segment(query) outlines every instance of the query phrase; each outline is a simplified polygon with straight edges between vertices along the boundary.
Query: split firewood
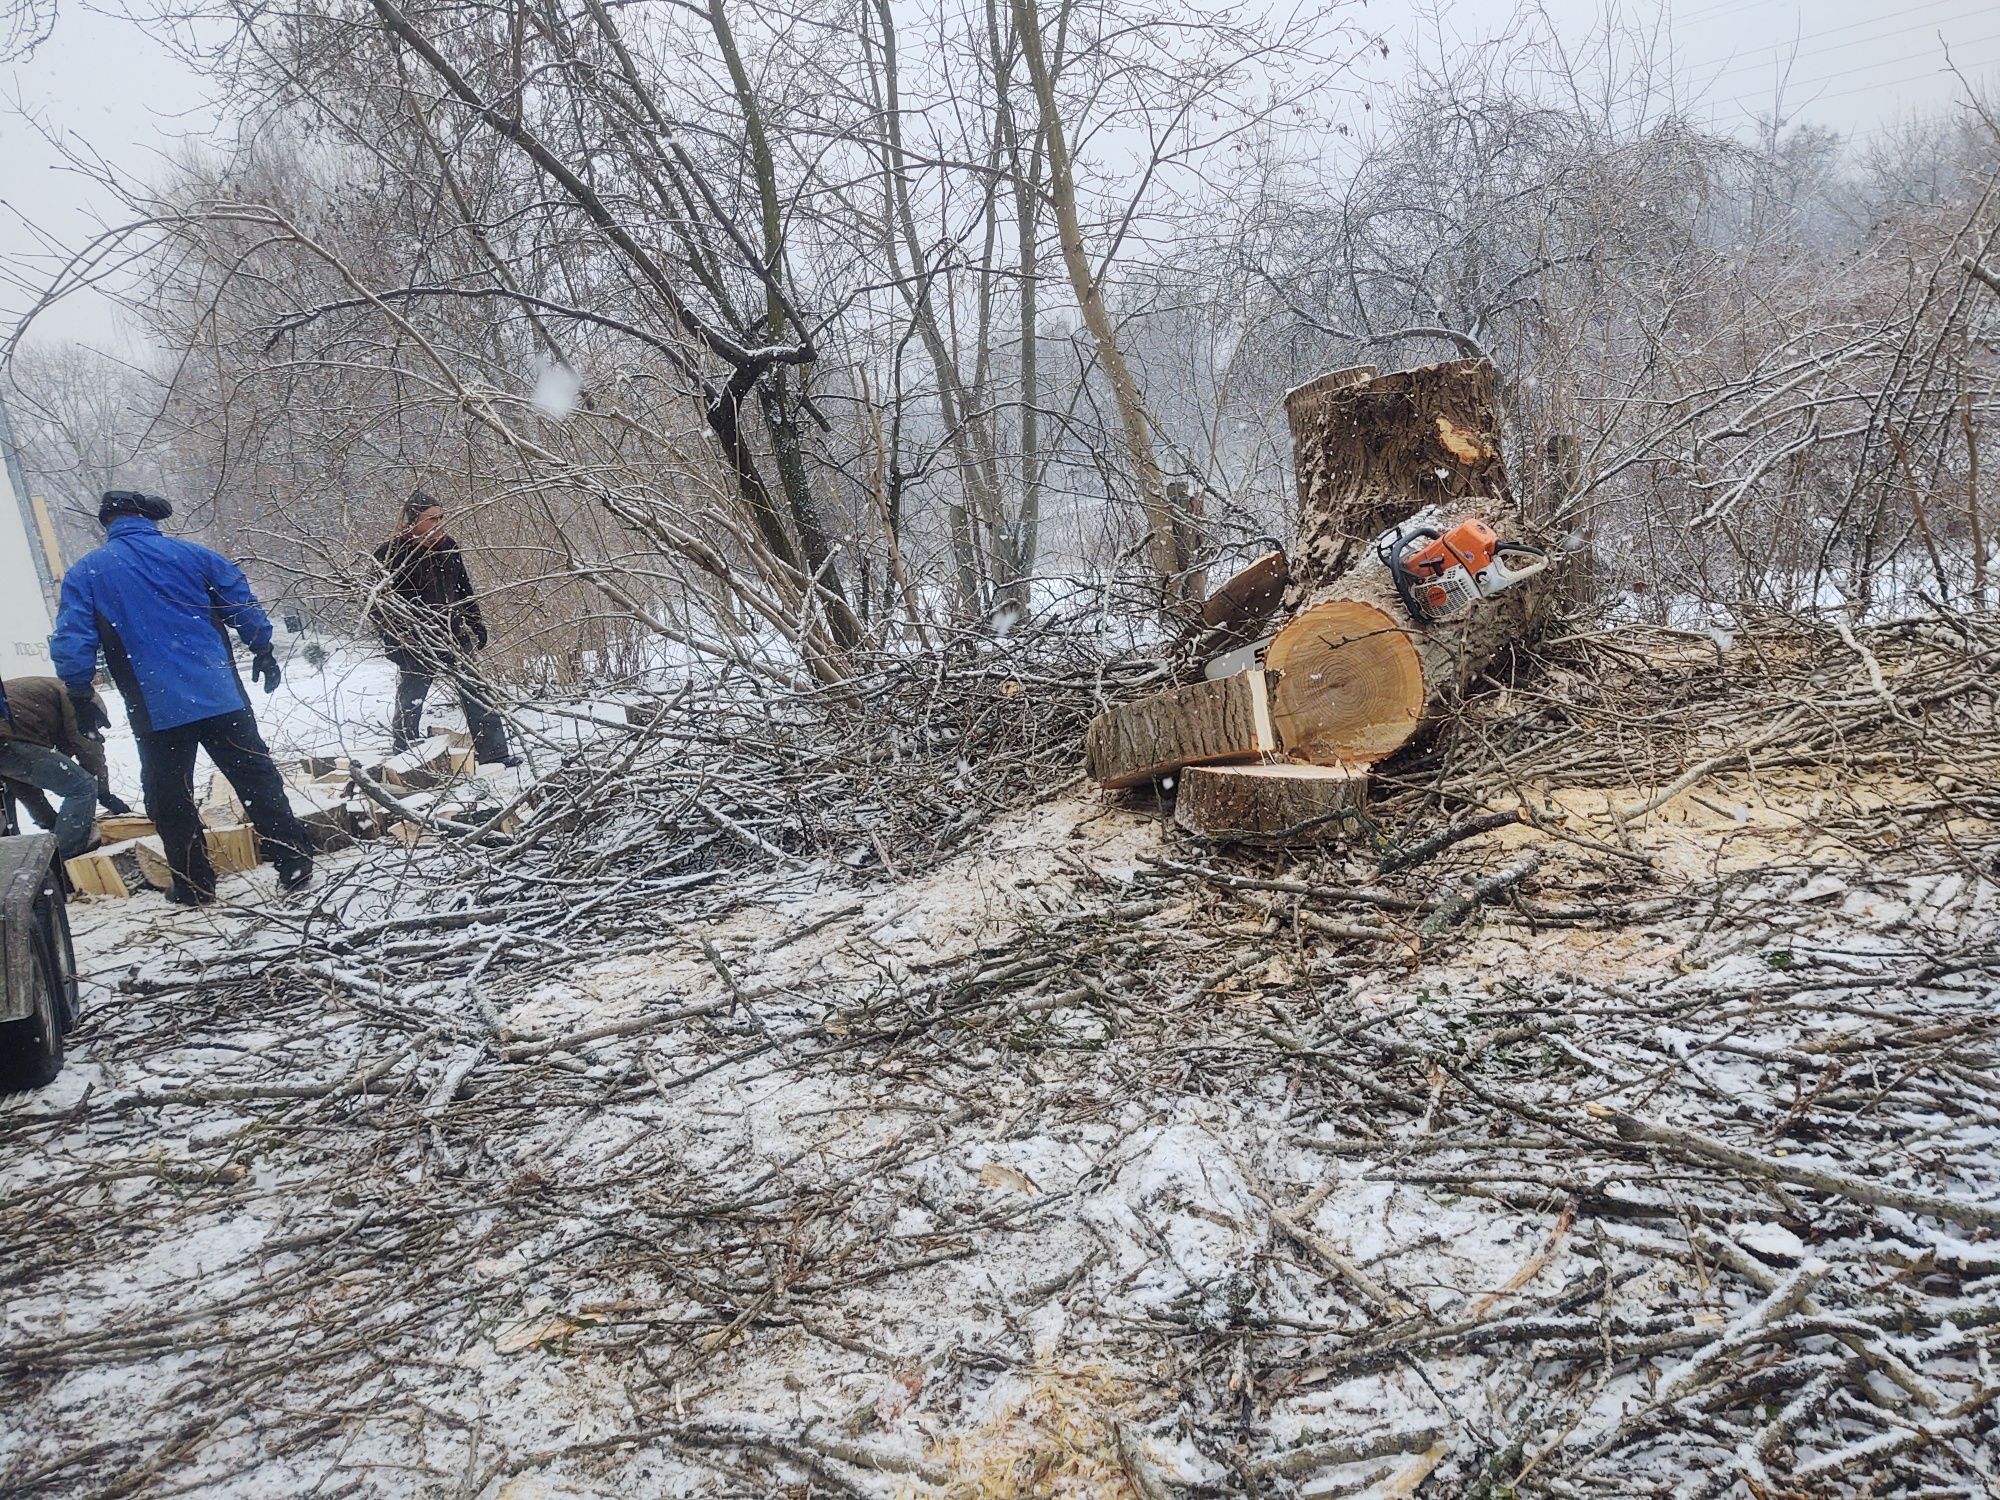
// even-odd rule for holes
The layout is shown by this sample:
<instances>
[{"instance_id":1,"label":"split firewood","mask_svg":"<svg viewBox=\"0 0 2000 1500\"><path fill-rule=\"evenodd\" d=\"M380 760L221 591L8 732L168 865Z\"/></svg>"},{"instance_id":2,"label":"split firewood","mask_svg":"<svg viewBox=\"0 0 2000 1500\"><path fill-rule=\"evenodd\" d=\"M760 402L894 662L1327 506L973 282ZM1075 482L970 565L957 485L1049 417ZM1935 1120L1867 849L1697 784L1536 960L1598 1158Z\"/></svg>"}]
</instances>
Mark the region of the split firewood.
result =
<instances>
[{"instance_id":1,"label":"split firewood","mask_svg":"<svg viewBox=\"0 0 2000 1500\"><path fill-rule=\"evenodd\" d=\"M255 869L259 861L258 841L254 830L248 823L233 826L204 828L203 836L212 870L219 877ZM161 891L172 886L172 875L160 838L155 835L134 840L131 847L136 858L138 870L145 883Z\"/></svg>"}]
</instances>

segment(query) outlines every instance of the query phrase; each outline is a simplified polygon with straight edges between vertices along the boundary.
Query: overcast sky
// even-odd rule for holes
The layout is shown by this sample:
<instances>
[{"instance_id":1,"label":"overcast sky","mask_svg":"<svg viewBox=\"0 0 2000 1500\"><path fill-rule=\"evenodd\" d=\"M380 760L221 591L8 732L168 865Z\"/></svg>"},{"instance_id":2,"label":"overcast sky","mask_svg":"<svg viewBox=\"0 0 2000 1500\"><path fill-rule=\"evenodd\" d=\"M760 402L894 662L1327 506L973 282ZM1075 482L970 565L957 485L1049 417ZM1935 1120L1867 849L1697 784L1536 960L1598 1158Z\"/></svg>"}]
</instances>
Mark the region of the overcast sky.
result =
<instances>
[{"instance_id":1,"label":"overcast sky","mask_svg":"<svg viewBox=\"0 0 2000 1500\"><path fill-rule=\"evenodd\" d=\"M1884 5L1881 0L1626 0L1624 14L1643 23L1663 17L1676 54L1714 124L1740 126L1769 105L1782 69L1789 65L1787 101L1804 117L1855 134L1877 130L1903 113L1927 112L1950 99L1956 84L1944 70L1946 48L1971 77L1990 78L2000 71L2000 9L1990 0L1918 0L1915 4ZM0 72L0 106L17 103L41 121L128 172L142 173L191 134L213 126L205 83L126 22L65 0L52 36L27 63ZM65 167L58 153L9 109L0 108L0 316L10 326L57 263L43 242L74 250L117 212L100 188ZM1392 84L1418 41L1419 15L1433 7L1408 0L1369 0L1352 14L1387 37L1391 55L1370 60L1369 78ZM40 338L73 338L118 348L122 337L114 310L102 298L76 297L37 322ZM1490 34L1515 14L1514 0L1457 0L1446 9L1449 25L1467 39ZM1602 12L1601 0L1545 0L1545 8L1564 36L1587 34Z\"/></svg>"}]
</instances>

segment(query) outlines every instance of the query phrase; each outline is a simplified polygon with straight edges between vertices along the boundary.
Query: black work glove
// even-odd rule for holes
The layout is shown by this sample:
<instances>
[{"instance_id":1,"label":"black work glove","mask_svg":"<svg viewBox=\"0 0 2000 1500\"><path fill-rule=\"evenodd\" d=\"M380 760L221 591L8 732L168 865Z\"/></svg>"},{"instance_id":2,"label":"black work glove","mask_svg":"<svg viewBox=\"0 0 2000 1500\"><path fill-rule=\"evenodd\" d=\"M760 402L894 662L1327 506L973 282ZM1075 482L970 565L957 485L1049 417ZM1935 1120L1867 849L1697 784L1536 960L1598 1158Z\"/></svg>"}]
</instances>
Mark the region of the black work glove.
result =
<instances>
[{"instance_id":1,"label":"black work glove","mask_svg":"<svg viewBox=\"0 0 2000 1500\"><path fill-rule=\"evenodd\" d=\"M80 731L87 736L97 739L111 726L108 714L88 690L81 693L71 690L70 695Z\"/></svg>"},{"instance_id":2,"label":"black work glove","mask_svg":"<svg viewBox=\"0 0 2000 1500\"><path fill-rule=\"evenodd\" d=\"M476 618L467 622L461 631L461 635L466 644L478 650L483 650L488 644L488 633L482 620Z\"/></svg>"},{"instance_id":3,"label":"black work glove","mask_svg":"<svg viewBox=\"0 0 2000 1500\"><path fill-rule=\"evenodd\" d=\"M252 661L251 674L254 681L261 682L267 694L274 693L280 684L281 674L279 666L274 654L268 649L255 654Z\"/></svg>"},{"instance_id":4,"label":"black work glove","mask_svg":"<svg viewBox=\"0 0 2000 1500\"><path fill-rule=\"evenodd\" d=\"M129 816L132 812L130 805L109 789L100 789L99 802L106 811L118 816Z\"/></svg>"}]
</instances>

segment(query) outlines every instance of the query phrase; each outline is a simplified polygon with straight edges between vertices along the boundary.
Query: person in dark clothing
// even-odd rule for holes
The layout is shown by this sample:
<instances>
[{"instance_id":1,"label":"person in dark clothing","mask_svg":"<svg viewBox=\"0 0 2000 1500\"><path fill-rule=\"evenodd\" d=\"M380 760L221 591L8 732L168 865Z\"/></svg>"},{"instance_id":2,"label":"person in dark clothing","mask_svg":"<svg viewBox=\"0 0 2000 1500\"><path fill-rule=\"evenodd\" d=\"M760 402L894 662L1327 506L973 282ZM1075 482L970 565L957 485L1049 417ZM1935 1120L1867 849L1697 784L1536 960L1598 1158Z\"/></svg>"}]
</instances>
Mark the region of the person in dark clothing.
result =
<instances>
[{"instance_id":1,"label":"person in dark clothing","mask_svg":"<svg viewBox=\"0 0 2000 1500\"><path fill-rule=\"evenodd\" d=\"M93 845L93 813L100 801L107 810L124 813L130 809L111 789L101 740L82 732L74 702L59 678L23 677L0 683L0 779L42 827L55 830L62 857L72 859ZM44 792L53 792L62 799L60 813L51 807ZM93 701L97 714L104 712L101 700Z\"/></svg>"},{"instance_id":2,"label":"person in dark clothing","mask_svg":"<svg viewBox=\"0 0 2000 1500\"><path fill-rule=\"evenodd\" d=\"M195 756L202 748L235 788L284 889L298 890L314 872L310 838L292 810L285 787L260 734L227 637L232 628L253 654L252 677L273 693L282 675L271 647L273 630L239 567L207 547L161 534L158 523L172 514L171 503L159 496L118 489L104 493L98 514L108 539L65 573L50 653L86 735L109 725L90 689L100 651L122 694L139 745L143 799L162 842L172 878L168 899L189 906L215 900L215 882L192 789Z\"/></svg>"},{"instance_id":3,"label":"person in dark clothing","mask_svg":"<svg viewBox=\"0 0 2000 1500\"><path fill-rule=\"evenodd\" d=\"M445 530L443 505L420 489L405 503L402 526L373 554L384 572L369 612L390 660L400 671L392 731L393 749L400 754L419 738L422 708L433 683L442 676L456 690L479 762L515 766L520 759L509 752L504 722L493 707L493 697L472 659L488 643L485 624L459 546Z\"/></svg>"}]
</instances>

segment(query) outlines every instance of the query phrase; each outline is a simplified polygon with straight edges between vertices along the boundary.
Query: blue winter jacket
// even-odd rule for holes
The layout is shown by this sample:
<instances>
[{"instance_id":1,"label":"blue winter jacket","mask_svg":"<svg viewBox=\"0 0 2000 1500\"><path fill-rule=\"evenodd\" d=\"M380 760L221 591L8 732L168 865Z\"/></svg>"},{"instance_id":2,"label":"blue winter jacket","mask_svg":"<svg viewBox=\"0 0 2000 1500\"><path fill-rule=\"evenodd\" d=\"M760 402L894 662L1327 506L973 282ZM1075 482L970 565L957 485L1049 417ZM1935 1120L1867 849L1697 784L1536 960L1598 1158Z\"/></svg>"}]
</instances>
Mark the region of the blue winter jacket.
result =
<instances>
[{"instance_id":1,"label":"blue winter jacket","mask_svg":"<svg viewBox=\"0 0 2000 1500\"><path fill-rule=\"evenodd\" d=\"M48 646L57 673L73 690L86 688L94 676L99 649L124 698L135 733L158 731L250 707L226 632L233 628L253 653L269 648L273 630L240 568L216 552L187 540L163 535L153 521L126 514L110 521L107 542L74 564L63 577L56 627Z\"/></svg>"}]
</instances>

